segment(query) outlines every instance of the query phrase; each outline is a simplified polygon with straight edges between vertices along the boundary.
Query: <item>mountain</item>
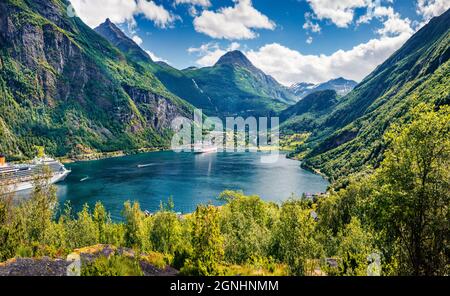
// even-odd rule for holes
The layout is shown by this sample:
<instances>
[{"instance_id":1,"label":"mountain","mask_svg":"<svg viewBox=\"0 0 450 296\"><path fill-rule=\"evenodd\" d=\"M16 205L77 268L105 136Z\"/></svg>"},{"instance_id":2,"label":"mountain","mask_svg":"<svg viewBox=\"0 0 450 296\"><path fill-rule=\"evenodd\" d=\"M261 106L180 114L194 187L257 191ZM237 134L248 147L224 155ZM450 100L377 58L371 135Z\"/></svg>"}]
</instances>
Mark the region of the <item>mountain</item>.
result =
<instances>
[{"instance_id":1,"label":"mountain","mask_svg":"<svg viewBox=\"0 0 450 296\"><path fill-rule=\"evenodd\" d=\"M214 109L209 98L198 88L195 82L192 78L188 77L181 71L164 62L154 62L146 52L142 48L126 35L113 23L108 19L93 30L95 31L121 50L127 57L137 63L142 67L151 72L162 82L169 91L182 98L198 108L208 110Z\"/></svg>"},{"instance_id":2,"label":"mountain","mask_svg":"<svg viewBox=\"0 0 450 296\"><path fill-rule=\"evenodd\" d=\"M165 63L155 62L132 40L125 35L112 21L107 20L94 30L101 35L122 51L127 57L153 73L171 92L198 108L202 109L205 114L217 116L238 115L265 115L272 112L281 110L295 102L293 94L286 88L254 66L240 51L234 51L226 54L212 67L197 69L199 68L191 67L181 71Z\"/></svg>"},{"instance_id":3,"label":"mountain","mask_svg":"<svg viewBox=\"0 0 450 296\"><path fill-rule=\"evenodd\" d=\"M0 151L15 159L34 157L36 145L45 146L48 153L57 156L93 151L101 151L130 150L145 147L167 147L171 137L170 124L174 117L191 115L192 106L169 91L152 72L136 63L137 58L148 58L139 50L129 52L125 55L120 50L87 26L78 17L68 17L67 12L69 2L65 0L2 0L0 6ZM126 47L126 42L120 44L122 48Z\"/></svg>"},{"instance_id":4,"label":"mountain","mask_svg":"<svg viewBox=\"0 0 450 296\"><path fill-rule=\"evenodd\" d=\"M291 86L290 89L298 98L300 100L304 98L308 95L314 92L319 91L328 90L332 90L336 91L339 96L345 96L353 90L358 83L354 81L341 78L331 80L327 82L319 84L303 83L298 83Z\"/></svg>"},{"instance_id":5,"label":"mountain","mask_svg":"<svg viewBox=\"0 0 450 296\"><path fill-rule=\"evenodd\" d=\"M377 166L380 163L385 146L383 135L392 124L406 121L412 108L422 102L433 104L437 107L450 103L450 9L442 15L433 19L408 40L401 48L367 77L351 92L340 100L332 111L324 114L317 113L312 116L312 122L297 124L295 132L310 132L311 136L305 145L301 148L306 155L303 162L304 166L320 170L334 179ZM315 127L312 131L311 126Z\"/></svg>"},{"instance_id":6,"label":"mountain","mask_svg":"<svg viewBox=\"0 0 450 296\"><path fill-rule=\"evenodd\" d=\"M312 93L311 89L315 87L316 85L312 83L309 83L301 82L299 83L294 84L288 88L298 97L299 101L300 100L307 96L308 94Z\"/></svg>"},{"instance_id":7,"label":"mountain","mask_svg":"<svg viewBox=\"0 0 450 296\"><path fill-rule=\"evenodd\" d=\"M266 74L252 64L242 52L238 51L231 51L222 56L214 66L199 69L193 68L189 68L183 71L186 75L194 80L201 91L208 96L214 106L215 110L208 110L211 114L220 115L266 116L282 110L290 105L295 103L295 99L292 93L285 87L280 84L272 77Z\"/></svg>"},{"instance_id":8,"label":"mountain","mask_svg":"<svg viewBox=\"0 0 450 296\"><path fill-rule=\"evenodd\" d=\"M307 96L294 105L281 112L279 116L282 123L283 121L282 128L285 132L290 133L298 129L297 126L304 128L308 126L308 129L314 129L316 125L308 125L308 121L310 123L314 123L314 119L319 115L325 115L331 112L331 110L339 103L338 94L333 90L326 90L322 91L317 91Z\"/></svg>"},{"instance_id":9,"label":"mountain","mask_svg":"<svg viewBox=\"0 0 450 296\"><path fill-rule=\"evenodd\" d=\"M135 60L139 61L152 62L152 61L149 55L131 39L126 36L116 25L111 22L108 17L105 22L94 29L95 31L109 41L118 48L129 57Z\"/></svg>"},{"instance_id":10,"label":"mountain","mask_svg":"<svg viewBox=\"0 0 450 296\"><path fill-rule=\"evenodd\" d=\"M250 71L260 74L262 73L262 71L255 67L247 58L241 51L237 50L233 51L231 51L222 56L216 63L216 66L225 65L233 66L236 67L240 67L248 69Z\"/></svg>"}]
</instances>

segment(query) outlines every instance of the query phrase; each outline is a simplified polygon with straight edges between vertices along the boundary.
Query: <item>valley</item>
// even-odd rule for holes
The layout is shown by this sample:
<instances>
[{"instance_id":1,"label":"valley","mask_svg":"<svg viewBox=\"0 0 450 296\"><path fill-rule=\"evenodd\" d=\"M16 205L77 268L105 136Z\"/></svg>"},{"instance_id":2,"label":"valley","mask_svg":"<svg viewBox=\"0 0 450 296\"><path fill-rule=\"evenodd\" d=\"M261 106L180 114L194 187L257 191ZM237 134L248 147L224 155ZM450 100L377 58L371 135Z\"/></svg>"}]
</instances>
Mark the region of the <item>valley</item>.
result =
<instances>
[{"instance_id":1,"label":"valley","mask_svg":"<svg viewBox=\"0 0 450 296\"><path fill-rule=\"evenodd\" d=\"M0 4L0 155L10 162L20 163L32 160L38 151L66 161L71 174L55 186L36 176L32 190L11 195L0 183L0 261L43 257L58 260L87 248L115 251L109 256L92 257L80 273L86 275L141 275L154 267L157 272L184 275L326 275L353 276L367 275L373 263L368 258L374 254L382 258L377 275L449 275L450 133L450 9L422 23L407 23L415 26L410 38L360 82L338 75L309 76L299 64L288 65L310 79L289 85L284 75L277 75L277 58L263 64L259 58L263 51L235 45L223 50L219 41L207 43L206 52L215 56L214 63L181 69L159 60L133 34L139 32L132 24L126 31L113 16L89 26L79 17L67 13L72 4L67 0L2 0ZM219 152L209 143L198 151L175 153L174 144L193 148L212 135L218 146L224 141L238 151ZM192 8L189 13L197 34L208 34L198 19L234 12L226 9L195 14ZM259 35L250 29L266 29L281 38L286 33L264 18L257 18L266 25L245 27L248 40L258 39ZM132 17L148 18L152 1L132 2L140 12ZM251 126L261 119L279 119L279 125ZM227 117L235 120L231 128L224 128L210 118L225 122ZM275 152L280 153L277 161L266 163L261 159ZM304 63L313 57L283 51ZM332 70L335 55L322 55L314 60L327 59ZM0 174L14 173L2 159ZM192 122L196 108L202 110L201 122ZM236 9L251 5L253 1L236 1ZM181 20L172 15L172 24L157 28L163 31ZM220 35L207 38L234 40ZM318 16L308 21L324 21ZM178 126L179 119L190 119ZM63 264L51 262L60 269ZM336 55L346 55L341 49Z\"/></svg>"}]
</instances>

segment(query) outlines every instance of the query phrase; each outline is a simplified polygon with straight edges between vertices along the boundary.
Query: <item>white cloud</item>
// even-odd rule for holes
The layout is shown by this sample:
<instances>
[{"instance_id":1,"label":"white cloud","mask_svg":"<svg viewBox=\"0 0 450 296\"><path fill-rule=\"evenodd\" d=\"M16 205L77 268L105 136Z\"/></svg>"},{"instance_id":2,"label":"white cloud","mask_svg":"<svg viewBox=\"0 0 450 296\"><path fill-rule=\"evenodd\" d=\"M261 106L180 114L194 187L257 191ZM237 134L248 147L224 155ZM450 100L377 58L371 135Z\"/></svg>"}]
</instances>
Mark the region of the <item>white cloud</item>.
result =
<instances>
[{"instance_id":1,"label":"white cloud","mask_svg":"<svg viewBox=\"0 0 450 296\"><path fill-rule=\"evenodd\" d=\"M152 1L142 0L138 0L137 5L137 13L142 14L148 19L153 21L156 25L162 28L165 28L173 24L179 17L175 16L161 5L157 5Z\"/></svg>"},{"instance_id":2,"label":"white cloud","mask_svg":"<svg viewBox=\"0 0 450 296\"><path fill-rule=\"evenodd\" d=\"M417 3L417 13L422 16L425 21L429 21L432 17L438 16L442 14L450 8L450 1L448 0L418 0Z\"/></svg>"},{"instance_id":3,"label":"white cloud","mask_svg":"<svg viewBox=\"0 0 450 296\"><path fill-rule=\"evenodd\" d=\"M211 2L208 0L175 0L175 4L188 4L196 6L198 6L206 8L211 6Z\"/></svg>"},{"instance_id":4,"label":"white cloud","mask_svg":"<svg viewBox=\"0 0 450 296\"><path fill-rule=\"evenodd\" d=\"M331 20L335 25L339 27L345 28L354 20L355 9L359 8L363 8L369 6L372 0L307 0L314 12L317 17L322 20L327 19Z\"/></svg>"},{"instance_id":5,"label":"white cloud","mask_svg":"<svg viewBox=\"0 0 450 296\"><path fill-rule=\"evenodd\" d=\"M190 6L189 7L188 11L191 16L194 17L198 16L199 12L200 11L196 8L199 7L200 7L204 9L208 8L212 5L210 1L211 0L175 0L174 5L186 4Z\"/></svg>"},{"instance_id":6,"label":"white cloud","mask_svg":"<svg viewBox=\"0 0 450 296\"><path fill-rule=\"evenodd\" d=\"M136 2L133 0L70 0L71 3L77 14L85 23L91 27L95 27L104 22L106 18L110 18L112 22L117 23L132 22L136 9Z\"/></svg>"},{"instance_id":7,"label":"white cloud","mask_svg":"<svg viewBox=\"0 0 450 296\"><path fill-rule=\"evenodd\" d=\"M150 56L152 60L156 62L160 61L162 62L169 63L168 61L158 56L152 52L148 50L145 50L146 53Z\"/></svg>"},{"instance_id":8,"label":"white cloud","mask_svg":"<svg viewBox=\"0 0 450 296\"><path fill-rule=\"evenodd\" d=\"M140 44L141 46L143 42L142 38L138 37L140 36L135 35L133 37L132 35L132 40L137 44L140 46Z\"/></svg>"},{"instance_id":9,"label":"white cloud","mask_svg":"<svg viewBox=\"0 0 450 296\"><path fill-rule=\"evenodd\" d=\"M85 23L91 27L95 27L102 23L106 18L110 18L113 23L122 23L127 22L130 24L135 24L135 15L144 15L144 17L152 21L159 27L165 28L173 24L178 18L161 5L157 5L154 1L142 0L70 0L71 3L78 15Z\"/></svg>"},{"instance_id":10,"label":"white cloud","mask_svg":"<svg viewBox=\"0 0 450 296\"><path fill-rule=\"evenodd\" d=\"M377 6L373 11L373 16L379 18L377 19L383 20L383 28L377 30L377 33L383 36L394 36L400 34L406 33L412 35L414 31L411 27L411 22L408 18L402 19L399 13L395 12L392 7L387 7Z\"/></svg>"},{"instance_id":11,"label":"white cloud","mask_svg":"<svg viewBox=\"0 0 450 296\"><path fill-rule=\"evenodd\" d=\"M391 7L381 5L381 0L308 0L315 14L305 14L305 22L303 29L320 32L320 27L314 28L313 19L330 19L337 27L346 27L353 22L355 8L366 8L368 12L357 20L356 24L368 23L374 18L382 22L382 27L375 31L378 37L356 46L349 50L339 50L330 55L305 55L300 52L276 43L266 45L257 50L253 50L246 53L249 58L255 65L274 77L282 83L288 85L299 82L305 82L318 83L339 77L360 81L397 50L415 33L411 22L408 18L404 18ZM308 36L306 43L310 45L313 41L313 36ZM385 0L386 3L393 3L389 0Z\"/></svg>"},{"instance_id":12,"label":"white cloud","mask_svg":"<svg viewBox=\"0 0 450 296\"><path fill-rule=\"evenodd\" d=\"M306 13L305 14L305 22L303 26L303 29L312 31L314 33L319 33L321 32L321 28L319 24L318 23L314 23L312 19L313 17L314 16L310 13L308 12Z\"/></svg>"},{"instance_id":13,"label":"white cloud","mask_svg":"<svg viewBox=\"0 0 450 296\"><path fill-rule=\"evenodd\" d=\"M414 31L411 27L411 21L407 18L403 19L392 7L383 6L382 3L392 4L394 0L307 0L314 12L315 16L311 14L305 14L305 19L306 21L303 27L304 29L314 31L320 31L320 25L312 23L312 19L330 19L337 27L346 28L353 22L355 14L355 10L359 8L366 8L367 12L356 21L357 25L364 23L368 23L375 18L383 23L383 28L377 30L377 34L384 36L395 36L399 34L406 33L410 34ZM432 1L441 1L439 0L429 0ZM426 0L417 0L420 1L428 1Z\"/></svg>"},{"instance_id":14,"label":"white cloud","mask_svg":"<svg viewBox=\"0 0 450 296\"><path fill-rule=\"evenodd\" d=\"M251 0L236 0L235 7L230 7L222 8L215 12L207 10L203 11L200 16L197 16L194 20L194 26L196 31L207 35L214 38L231 40L248 39L252 39L257 37L257 33L253 29L266 29L271 30L275 29L275 23L253 7Z\"/></svg>"},{"instance_id":15,"label":"white cloud","mask_svg":"<svg viewBox=\"0 0 450 296\"><path fill-rule=\"evenodd\" d=\"M210 43L204 44L197 48L192 47L188 49L189 54L196 53L199 58L196 62L198 66L205 67L212 66L225 54L230 51L236 50L240 48L240 44L236 42L232 42L226 49L222 49L217 43Z\"/></svg>"},{"instance_id":16,"label":"white cloud","mask_svg":"<svg viewBox=\"0 0 450 296\"><path fill-rule=\"evenodd\" d=\"M303 82L318 83L339 77L360 81L398 49L412 36L407 32L395 37L382 37L379 39L373 39L365 43L358 45L347 51L339 50L330 55L304 55L300 52L286 47L276 43L266 45L255 51L254 50L246 52L247 56L256 66L274 77L280 82L286 85L291 85L298 82Z\"/></svg>"}]
</instances>

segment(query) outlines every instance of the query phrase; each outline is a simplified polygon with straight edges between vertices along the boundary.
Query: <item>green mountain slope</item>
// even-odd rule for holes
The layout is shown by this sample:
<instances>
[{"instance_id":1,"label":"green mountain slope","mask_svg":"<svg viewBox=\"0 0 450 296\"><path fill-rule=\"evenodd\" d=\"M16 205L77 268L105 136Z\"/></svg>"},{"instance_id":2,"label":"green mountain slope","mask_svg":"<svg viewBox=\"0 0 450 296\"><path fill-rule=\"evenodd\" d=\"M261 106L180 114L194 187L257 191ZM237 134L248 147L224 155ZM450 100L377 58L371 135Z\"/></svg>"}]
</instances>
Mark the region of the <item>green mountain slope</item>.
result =
<instances>
[{"instance_id":1,"label":"green mountain slope","mask_svg":"<svg viewBox=\"0 0 450 296\"><path fill-rule=\"evenodd\" d=\"M124 53L128 58L154 74L167 88L171 92L187 101L198 108L209 110L213 110L214 108L210 100L197 86L194 80L187 76L181 71L172 67L166 63L160 62L154 62L146 52L141 47L128 37L114 24L108 19L94 30L101 35Z\"/></svg>"},{"instance_id":2,"label":"green mountain slope","mask_svg":"<svg viewBox=\"0 0 450 296\"><path fill-rule=\"evenodd\" d=\"M104 37L117 47L129 58L153 73L170 91L189 102L196 107L202 109L206 115L222 116L235 115L254 116L272 114L276 111L284 109L295 102L294 94L290 92L288 88L283 87L274 79L258 69L239 51L230 52L222 57L215 66L201 69L189 68L182 71L176 69L165 63L155 62L132 40L128 37L116 26L108 20L94 30Z\"/></svg>"},{"instance_id":3,"label":"green mountain slope","mask_svg":"<svg viewBox=\"0 0 450 296\"><path fill-rule=\"evenodd\" d=\"M433 103L437 106L450 103L450 10L441 16L432 20L418 32L397 52L371 74L348 95L341 99L330 114L318 114L314 121L317 125L309 141L303 149L309 151L303 165L318 169L332 177L337 178L375 166L380 162L382 153L385 149L382 137L392 123L407 120L409 111L420 102ZM304 125L299 125L296 131L308 131L310 126Z\"/></svg>"},{"instance_id":4,"label":"green mountain slope","mask_svg":"<svg viewBox=\"0 0 450 296\"><path fill-rule=\"evenodd\" d=\"M35 144L45 146L49 153L58 156L92 150L105 151L135 149L143 147L165 146L169 143L171 119L181 115L189 116L192 106L168 91L155 75L128 58L110 43L88 27L79 18L67 17L67 0L38 1L24 0L5 0L0 2L0 106L0 151L14 158L25 158L33 156Z\"/></svg>"},{"instance_id":5,"label":"green mountain slope","mask_svg":"<svg viewBox=\"0 0 450 296\"><path fill-rule=\"evenodd\" d=\"M280 111L295 103L294 95L285 87L281 85L272 77L265 74L257 68L239 51L234 51L226 54L213 66L199 69L194 68L190 68L183 71L187 76L193 79L201 90L210 98L212 103L218 112L214 110L207 110L217 115L266 116Z\"/></svg>"},{"instance_id":6,"label":"green mountain slope","mask_svg":"<svg viewBox=\"0 0 450 296\"><path fill-rule=\"evenodd\" d=\"M308 95L296 104L282 111L279 116L281 121L283 122L281 129L286 133L290 134L302 129L313 130L319 126L315 119L320 116L329 114L338 103L339 100L338 95L335 90L325 90L323 91L318 91Z\"/></svg>"}]
</instances>

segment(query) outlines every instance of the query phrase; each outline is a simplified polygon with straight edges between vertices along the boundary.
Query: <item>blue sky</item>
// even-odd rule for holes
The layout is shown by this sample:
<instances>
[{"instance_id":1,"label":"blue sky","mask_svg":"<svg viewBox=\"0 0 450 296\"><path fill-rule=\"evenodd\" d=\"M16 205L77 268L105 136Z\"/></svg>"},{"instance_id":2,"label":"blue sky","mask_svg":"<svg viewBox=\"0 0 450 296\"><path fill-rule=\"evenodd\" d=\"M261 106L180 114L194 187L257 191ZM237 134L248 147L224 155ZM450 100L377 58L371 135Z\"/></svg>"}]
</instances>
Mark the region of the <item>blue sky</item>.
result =
<instances>
[{"instance_id":1,"label":"blue sky","mask_svg":"<svg viewBox=\"0 0 450 296\"><path fill-rule=\"evenodd\" d=\"M77 13L89 26L94 27L108 17L118 25L156 60L163 60L180 69L192 66L210 66L229 49L241 49L254 64L286 85L298 82L321 82L341 76L359 81L396 50L416 31L434 16L439 15L450 7L450 1L444 0L234 0L71 0Z\"/></svg>"}]
</instances>

